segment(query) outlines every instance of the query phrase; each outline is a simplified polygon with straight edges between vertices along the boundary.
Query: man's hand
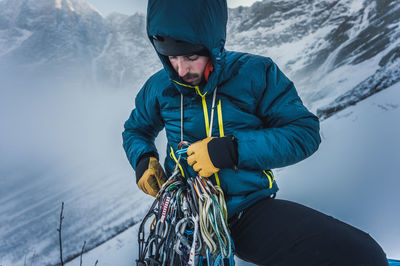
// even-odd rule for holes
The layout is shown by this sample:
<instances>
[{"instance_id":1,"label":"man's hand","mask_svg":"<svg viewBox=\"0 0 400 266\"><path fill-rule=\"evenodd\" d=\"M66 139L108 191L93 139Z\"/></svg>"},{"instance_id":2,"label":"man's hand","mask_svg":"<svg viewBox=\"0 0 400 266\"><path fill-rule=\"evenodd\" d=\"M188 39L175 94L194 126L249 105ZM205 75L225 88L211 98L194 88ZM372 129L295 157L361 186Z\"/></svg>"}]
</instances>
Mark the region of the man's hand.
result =
<instances>
[{"instance_id":1,"label":"man's hand","mask_svg":"<svg viewBox=\"0 0 400 266\"><path fill-rule=\"evenodd\" d=\"M187 152L188 156L187 161L190 166L203 177L209 177L214 174L218 172L221 168L233 168L237 163L238 158L236 141L234 137L228 136L230 137L221 137L217 138L213 137L208 137L200 141L196 142L189 146Z\"/></svg>"},{"instance_id":2,"label":"man's hand","mask_svg":"<svg viewBox=\"0 0 400 266\"><path fill-rule=\"evenodd\" d=\"M158 193L162 186L167 180L163 169L155 157L147 157L140 160L136 168L136 175L139 179L137 183L138 187L145 193L154 197L156 197Z\"/></svg>"},{"instance_id":3,"label":"man's hand","mask_svg":"<svg viewBox=\"0 0 400 266\"><path fill-rule=\"evenodd\" d=\"M214 137L209 137L197 142L196 142L189 146L187 152L188 156L187 161L190 166L192 166L195 171L199 173L200 176L205 177L209 177L217 172L221 169L216 168L212 162L208 150L208 144Z\"/></svg>"}]
</instances>

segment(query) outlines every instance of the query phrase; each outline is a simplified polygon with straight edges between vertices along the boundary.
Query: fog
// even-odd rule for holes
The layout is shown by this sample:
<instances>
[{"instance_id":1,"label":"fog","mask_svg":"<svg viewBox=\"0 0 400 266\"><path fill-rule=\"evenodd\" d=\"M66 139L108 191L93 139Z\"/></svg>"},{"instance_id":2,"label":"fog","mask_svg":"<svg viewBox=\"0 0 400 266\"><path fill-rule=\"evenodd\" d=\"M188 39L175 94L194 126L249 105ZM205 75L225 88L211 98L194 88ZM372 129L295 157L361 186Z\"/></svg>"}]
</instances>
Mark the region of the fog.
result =
<instances>
[{"instance_id":1,"label":"fog","mask_svg":"<svg viewBox=\"0 0 400 266\"><path fill-rule=\"evenodd\" d=\"M50 77L33 78L23 74L13 74L1 78L0 119L1 123L0 140L0 253L0 264L13 265L26 257L39 265L56 262L58 258L58 236L57 231L61 202L65 201L64 242L66 256L78 253L85 239L89 248L110 237L118 231L136 222L137 210L141 199L146 197L136 188L134 172L129 164L122 147L122 137L123 125L134 106L134 97L141 84L133 84L131 88L117 90L110 88L96 87L96 85L83 86L81 80L70 80Z\"/></svg>"}]
</instances>

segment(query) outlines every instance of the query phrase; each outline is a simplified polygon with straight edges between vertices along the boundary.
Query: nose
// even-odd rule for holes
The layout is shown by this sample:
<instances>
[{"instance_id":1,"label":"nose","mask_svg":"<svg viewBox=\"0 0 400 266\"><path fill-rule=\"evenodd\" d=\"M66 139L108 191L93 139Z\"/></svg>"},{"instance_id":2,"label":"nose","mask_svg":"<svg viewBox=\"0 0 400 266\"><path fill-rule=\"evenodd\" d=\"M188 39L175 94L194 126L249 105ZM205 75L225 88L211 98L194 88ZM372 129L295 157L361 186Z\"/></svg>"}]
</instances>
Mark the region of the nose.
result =
<instances>
[{"instance_id":1,"label":"nose","mask_svg":"<svg viewBox=\"0 0 400 266\"><path fill-rule=\"evenodd\" d=\"M184 76L190 71L189 67L189 64L186 62L187 61L181 58L178 58L177 63L177 72L181 78L182 77Z\"/></svg>"}]
</instances>

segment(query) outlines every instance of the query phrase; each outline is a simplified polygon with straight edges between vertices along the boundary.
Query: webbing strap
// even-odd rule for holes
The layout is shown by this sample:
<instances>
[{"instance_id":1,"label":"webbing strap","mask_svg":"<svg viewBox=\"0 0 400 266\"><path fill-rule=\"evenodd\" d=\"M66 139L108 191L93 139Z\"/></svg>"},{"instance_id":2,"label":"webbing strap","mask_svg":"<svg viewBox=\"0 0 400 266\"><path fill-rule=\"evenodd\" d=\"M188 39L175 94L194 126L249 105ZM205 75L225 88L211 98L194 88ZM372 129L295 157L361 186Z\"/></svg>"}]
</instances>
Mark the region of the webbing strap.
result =
<instances>
[{"instance_id":1,"label":"webbing strap","mask_svg":"<svg viewBox=\"0 0 400 266\"><path fill-rule=\"evenodd\" d=\"M208 128L206 126L207 136L207 137L211 137L212 135L213 122L215 106L216 97L217 91L217 87L216 87L213 94L213 97L211 109L211 117L210 124ZM206 103L205 98L205 94L203 97L202 95L203 109L203 110L205 114L206 125L208 125L208 112ZM215 176L215 180L218 186L220 186L220 182L219 177L217 173L215 173L214 176Z\"/></svg>"},{"instance_id":2,"label":"webbing strap","mask_svg":"<svg viewBox=\"0 0 400 266\"><path fill-rule=\"evenodd\" d=\"M267 177L269 181L269 189L271 189L273 184L273 180L274 181L272 172L269 170L267 171L263 170L263 172Z\"/></svg>"},{"instance_id":3,"label":"webbing strap","mask_svg":"<svg viewBox=\"0 0 400 266\"><path fill-rule=\"evenodd\" d=\"M185 177L183 169L175 155L174 152L173 148L170 146L171 151L170 153L170 157L176 162L176 166L179 167L181 173L183 177ZM179 159L180 157L182 155L179 155Z\"/></svg>"},{"instance_id":4,"label":"webbing strap","mask_svg":"<svg viewBox=\"0 0 400 266\"><path fill-rule=\"evenodd\" d=\"M181 142L183 142L184 138L184 133L183 129L184 131L183 127L184 123L183 124L184 116L184 110L183 106L184 102L184 97L182 93L181 94Z\"/></svg>"},{"instance_id":5,"label":"webbing strap","mask_svg":"<svg viewBox=\"0 0 400 266\"><path fill-rule=\"evenodd\" d=\"M206 93L202 95L198 86L194 86L197 93L201 96L203 109L203 113L205 121L206 134L207 138L212 136L212 132L214 116L214 111L216 107L215 104L216 100L216 96L218 87L216 87L213 93L213 96L211 110L211 118L209 121L208 110L206 100ZM219 100L218 118L220 135L221 137L221 133L222 131L222 136L224 135L223 128L222 119L221 100ZM183 141L183 95L181 92L181 141ZM214 174L217 185L220 186L220 182L218 174ZM179 155L178 162L180 158L180 156Z\"/></svg>"},{"instance_id":6,"label":"webbing strap","mask_svg":"<svg viewBox=\"0 0 400 266\"><path fill-rule=\"evenodd\" d=\"M212 135L213 121L214 116L215 102L216 98L217 88L215 88L213 95L211 110L211 118L210 125L208 133L208 135L206 136L211 137Z\"/></svg>"},{"instance_id":7,"label":"webbing strap","mask_svg":"<svg viewBox=\"0 0 400 266\"><path fill-rule=\"evenodd\" d=\"M224 137L224 133L223 122L222 113L221 100L220 98L217 108L218 113L218 117L219 129L220 137Z\"/></svg>"},{"instance_id":8,"label":"webbing strap","mask_svg":"<svg viewBox=\"0 0 400 266\"><path fill-rule=\"evenodd\" d=\"M218 119L219 131L220 137L224 137L223 119L222 114L221 100L220 98L217 107ZM215 179L218 186L220 186L220 182L219 178L218 173L215 173Z\"/></svg>"}]
</instances>

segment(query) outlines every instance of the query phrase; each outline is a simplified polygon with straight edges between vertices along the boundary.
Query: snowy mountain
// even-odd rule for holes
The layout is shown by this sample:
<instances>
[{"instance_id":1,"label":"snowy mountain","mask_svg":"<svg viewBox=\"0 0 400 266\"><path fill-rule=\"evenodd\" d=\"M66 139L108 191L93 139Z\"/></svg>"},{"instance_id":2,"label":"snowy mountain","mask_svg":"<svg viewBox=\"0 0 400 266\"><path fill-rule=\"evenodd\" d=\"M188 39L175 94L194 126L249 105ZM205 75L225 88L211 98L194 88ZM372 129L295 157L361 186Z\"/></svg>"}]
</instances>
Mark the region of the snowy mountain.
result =
<instances>
[{"instance_id":1,"label":"snowy mountain","mask_svg":"<svg viewBox=\"0 0 400 266\"><path fill-rule=\"evenodd\" d=\"M13 67L18 69L31 70L35 72L53 73L63 75L70 72L79 73L83 70L89 71L92 58L100 53L105 45L109 30L101 14L95 9L84 1L78 0L5 0L0 3L0 60L2 69Z\"/></svg>"},{"instance_id":2,"label":"snowy mountain","mask_svg":"<svg viewBox=\"0 0 400 266\"><path fill-rule=\"evenodd\" d=\"M332 103L321 108L317 110L317 114L321 119L325 119L329 117L333 114L348 107L348 106L353 105L374 94L382 90L387 88L396 83L400 81L400 59L398 51L400 49L396 49L397 54L393 53L382 59L380 63L381 67L371 76L357 85L357 86L335 99Z\"/></svg>"},{"instance_id":3,"label":"snowy mountain","mask_svg":"<svg viewBox=\"0 0 400 266\"><path fill-rule=\"evenodd\" d=\"M386 0L333 0L291 1L265 0L254 4L250 7L241 7L229 10L227 49L254 53L271 57L295 83L304 101L314 111L325 106L375 74L388 64L399 64L397 60L393 61L400 53L400 6L398 1ZM61 67L56 70L65 74L63 67L68 66L91 81L96 81L93 85L116 88L123 87L139 87L150 74L162 67L145 34L145 16L138 14L129 16L115 13L105 18L95 8L81 0L5 0L0 3L0 62L10 65L10 62L19 66L33 65L36 71L39 65L44 72L56 65Z\"/></svg>"},{"instance_id":4,"label":"snowy mountain","mask_svg":"<svg viewBox=\"0 0 400 266\"><path fill-rule=\"evenodd\" d=\"M131 83L139 80L144 83L144 77L148 76L161 66L145 34L145 19L143 15L136 14L131 16L119 14L112 14L106 18L91 5L82 0L5 0L0 3L0 70L9 71L10 66L16 67L17 71L22 70L48 77L50 72L62 77L71 74L70 79L85 79L85 83L93 81L92 85L110 87L132 86Z\"/></svg>"},{"instance_id":5,"label":"snowy mountain","mask_svg":"<svg viewBox=\"0 0 400 266\"><path fill-rule=\"evenodd\" d=\"M230 19L228 41L228 48L235 50L242 50L272 57L289 77L294 81L304 101L314 110L332 102L336 98L350 90L382 68L387 64L395 64L400 66L398 61L394 62L388 58L399 57L400 35L400 6L398 1L384 0L372 1L368 0L356 1L348 0L310 1L286 1L271 0L258 2L248 8L238 8L230 10Z\"/></svg>"},{"instance_id":6,"label":"snowy mountain","mask_svg":"<svg viewBox=\"0 0 400 266\"><path fill-rule=\"evenodd\" d=\"M154 50L151 46L145 31L145 19L144 15L138 13L131 16L114 13L106 18L107 25L111 30L102 53L94 60L95 71L97 84L107 84L107 86L122 87L136 87L142 84L146 78L161 68L161 64Z\"/></svg>"}]
</instances>

